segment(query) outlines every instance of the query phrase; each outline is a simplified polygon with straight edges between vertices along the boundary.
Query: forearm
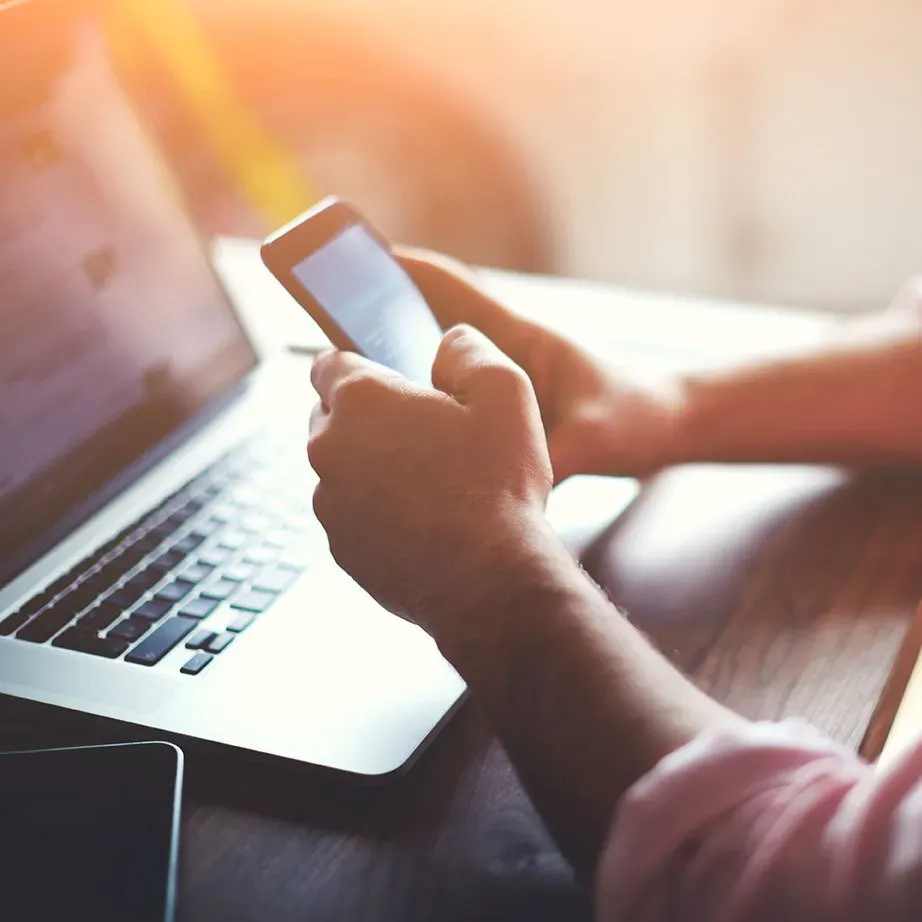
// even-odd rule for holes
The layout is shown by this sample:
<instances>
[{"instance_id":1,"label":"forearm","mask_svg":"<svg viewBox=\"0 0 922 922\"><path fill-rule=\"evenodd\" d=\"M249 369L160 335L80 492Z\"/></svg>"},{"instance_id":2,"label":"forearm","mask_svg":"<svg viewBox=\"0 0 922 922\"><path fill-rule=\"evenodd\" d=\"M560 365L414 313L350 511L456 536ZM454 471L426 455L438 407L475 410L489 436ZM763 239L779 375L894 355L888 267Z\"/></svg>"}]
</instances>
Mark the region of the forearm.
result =
<instances>
[{"instance_id":1,"label":"forearm","mask_svg":"<svg viewBox=\"0 0 922 922\"><path fill-rule=\"evenodd\" d=\"M615 609L553 537L545 537L543 550L524 568L511 571L503 598L452 622L468 626L462 632L450 631L437 641L482 703L543 820L575 868L584 875L592 874L620 796L665 755L687 742L703 729L734 724L741 720L709 699L668 664Z\"/></svg>"},{"instance_id":2,"label":"forearm","mask_svg":"<svg viewBox=\"0 0 922 922\"><path fill-rule=\"evenodd\" d=\"M854 464L873 463L914 463L922 460L922 331L915 313L905 312L867 319L844 328L841 335L819 350L715 373L693 374L681 378L674 439L675 461L793 461Z\"/></svg>"}]
</instances>

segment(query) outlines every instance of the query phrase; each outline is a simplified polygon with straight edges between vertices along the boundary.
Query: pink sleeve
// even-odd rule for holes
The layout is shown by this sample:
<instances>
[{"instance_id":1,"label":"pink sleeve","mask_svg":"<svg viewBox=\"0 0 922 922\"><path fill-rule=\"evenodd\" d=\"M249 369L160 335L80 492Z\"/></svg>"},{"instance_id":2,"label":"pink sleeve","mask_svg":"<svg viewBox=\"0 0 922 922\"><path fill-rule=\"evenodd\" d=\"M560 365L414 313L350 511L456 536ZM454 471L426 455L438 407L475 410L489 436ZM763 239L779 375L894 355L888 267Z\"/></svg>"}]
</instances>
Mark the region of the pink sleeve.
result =
<instances>
[{"instance_id":1,"label":"pink sleeve","mask_svg":"<svg viewBox=\"0 0 922 922\"><path fill-rule=\"evenodd\" d=\"M597 886L597 905L600 922L779 922L897 921L922 919L922 740L880 771L803 725L791 722L782 724L753 724L737 732L702 736L671 755L632 788L621 802L601 864Z\"/></svg>"}]
</instances>

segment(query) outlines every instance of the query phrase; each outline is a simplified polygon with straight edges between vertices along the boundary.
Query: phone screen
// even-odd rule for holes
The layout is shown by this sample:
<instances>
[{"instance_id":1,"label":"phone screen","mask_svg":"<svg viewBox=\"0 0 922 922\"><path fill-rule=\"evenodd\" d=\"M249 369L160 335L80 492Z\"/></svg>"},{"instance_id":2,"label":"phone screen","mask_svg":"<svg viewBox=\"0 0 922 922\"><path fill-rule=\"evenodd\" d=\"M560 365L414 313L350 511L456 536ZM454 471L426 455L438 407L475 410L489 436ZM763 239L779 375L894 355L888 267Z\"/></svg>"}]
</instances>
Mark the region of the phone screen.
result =
<instances>
[{"instance_id":1,"label":"phone screen","mask_svg":"<svg viewBox=\"0 0 922 922\"><path fill-rule=\"evenodd\" d=\"M406 272L362 224L353 224L340 231L310 255L294 265L291 270L296 279L367 357L400 373L413 382L426 386L431 385L431 370L442 336L441 328L425 300Z\"/></svg>"}]
</instances>

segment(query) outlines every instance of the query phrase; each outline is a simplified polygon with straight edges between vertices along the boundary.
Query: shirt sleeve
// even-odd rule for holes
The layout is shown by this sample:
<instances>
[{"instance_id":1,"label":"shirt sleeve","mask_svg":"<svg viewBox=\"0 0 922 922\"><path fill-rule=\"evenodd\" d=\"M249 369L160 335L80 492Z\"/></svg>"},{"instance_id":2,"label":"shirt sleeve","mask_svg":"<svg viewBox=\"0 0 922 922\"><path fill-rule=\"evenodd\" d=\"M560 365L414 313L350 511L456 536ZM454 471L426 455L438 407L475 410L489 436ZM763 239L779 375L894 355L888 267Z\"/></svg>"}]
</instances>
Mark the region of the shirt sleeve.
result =
<instances>
[{"instance_id":1,"label":"shirt sleeve","mask_svg":"<svg viewBox=\"0 0 922 922\"><path fill-rule=\"evenodd\" d=\"M922 919L922 739L883 769L877 769L803 724L788 722L781 724L752 724L737 731L703 735L666 758L626 794L618 809L599 870L596 905L600 922L801 922L865 922L877 919L898 922Z\"/></svg>"}]
</instances>

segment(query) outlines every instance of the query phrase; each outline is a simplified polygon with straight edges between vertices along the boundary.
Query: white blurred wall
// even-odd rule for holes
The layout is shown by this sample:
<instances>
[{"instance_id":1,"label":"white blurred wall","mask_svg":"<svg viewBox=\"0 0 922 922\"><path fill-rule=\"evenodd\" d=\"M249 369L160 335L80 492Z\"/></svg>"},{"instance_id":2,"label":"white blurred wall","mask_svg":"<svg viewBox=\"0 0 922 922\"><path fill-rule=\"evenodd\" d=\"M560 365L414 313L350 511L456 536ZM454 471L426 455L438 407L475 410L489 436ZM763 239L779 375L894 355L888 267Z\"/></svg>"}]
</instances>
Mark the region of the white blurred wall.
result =
<instances>
[{"instance_id":1,"label":"white blurred wall","mask_svg":"<svg viewBox=\"0 0 922 922\"><path fill-rule=\"evenodd\" d=\"M330 7L359 21L395 47L461 88L509 137L539 176L552 220L559 229L561 272L627 284L769 301L819 304L850 311L884 303L910 273L922 270L922 0L490 0L274 0Z\"/></svg>"}]
</instances>

